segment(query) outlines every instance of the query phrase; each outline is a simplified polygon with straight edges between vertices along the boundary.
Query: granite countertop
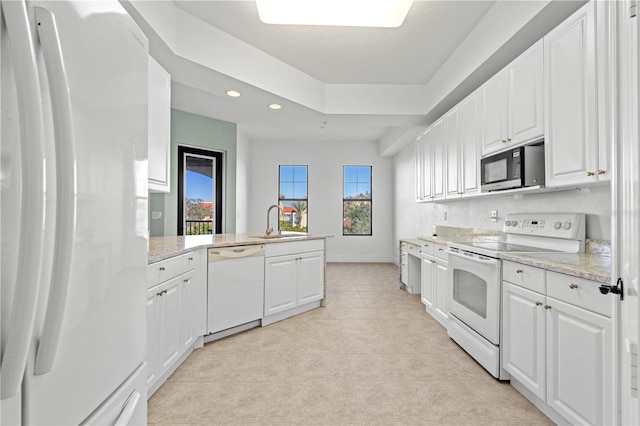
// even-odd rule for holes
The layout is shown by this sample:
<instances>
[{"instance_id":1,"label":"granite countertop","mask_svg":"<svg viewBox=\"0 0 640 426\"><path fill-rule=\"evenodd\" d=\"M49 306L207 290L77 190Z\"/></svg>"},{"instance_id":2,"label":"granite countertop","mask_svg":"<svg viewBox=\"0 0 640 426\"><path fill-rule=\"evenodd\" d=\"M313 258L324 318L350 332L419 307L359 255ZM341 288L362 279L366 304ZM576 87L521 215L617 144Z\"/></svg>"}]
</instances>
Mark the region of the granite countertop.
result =
<instances>
[{"instance_id":1,"label":"granite countertop","mask_svg":"<svg viewBox=\"0 0 640 426\"><path fill-rule=\"evenodd\" d=\"M608 284L611 282L611 257L599 254L576 254L554 253L541 253L515 254L517 253L507 254L506 253L499 255L502 259L536 267L577 277Z\"/></svg>"},{"instance_id":2,"label":"granite countertop","mask_svg":"<svg viewBox=\"0 0 640 426\"><path fill-rule=\"evenodd\" d=\"M293 241L309 240L330 238L333 235L315 234L288 234L288 236L283 238L274 238L268 239L255 237L260 233L254 233L223 234L209 235L178 236L156 237L149 237L148 264L153 263L186 253L195 249L214 247L226 247L239 246L253 244L272 244Z\"/></svg>"}]
</instances>

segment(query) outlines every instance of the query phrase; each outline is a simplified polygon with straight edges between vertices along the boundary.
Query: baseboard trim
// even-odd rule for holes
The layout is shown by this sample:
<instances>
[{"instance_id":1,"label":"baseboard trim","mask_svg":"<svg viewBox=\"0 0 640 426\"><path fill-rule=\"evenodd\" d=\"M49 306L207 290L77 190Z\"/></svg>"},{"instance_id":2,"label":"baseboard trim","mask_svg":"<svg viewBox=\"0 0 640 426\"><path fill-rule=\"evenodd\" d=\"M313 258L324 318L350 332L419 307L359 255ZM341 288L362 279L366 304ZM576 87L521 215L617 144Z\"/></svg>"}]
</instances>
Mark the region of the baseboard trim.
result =
<instances>
[{"instance_id":1,"label":"baseboard trim","mask_svg":"<svg viewBox=\"0 0 640 426\"><path fill-rule=\"evenodd\" d=\"M346 256L342 255L327 255L326 260L329 263L393 263L398 264L394 260L394 258L389 256L356 256L350 255Z\"/></svg>"}]
</instances>

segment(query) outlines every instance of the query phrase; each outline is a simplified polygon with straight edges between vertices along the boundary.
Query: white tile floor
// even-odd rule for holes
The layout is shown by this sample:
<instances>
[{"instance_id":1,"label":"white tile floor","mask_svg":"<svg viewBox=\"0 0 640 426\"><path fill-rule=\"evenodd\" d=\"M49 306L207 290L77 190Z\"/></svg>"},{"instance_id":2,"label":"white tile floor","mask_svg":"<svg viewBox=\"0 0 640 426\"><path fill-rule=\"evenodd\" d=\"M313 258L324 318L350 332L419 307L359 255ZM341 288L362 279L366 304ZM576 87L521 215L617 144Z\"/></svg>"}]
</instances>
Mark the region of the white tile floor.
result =
<instances>
[{"instance_id":1,"label":"white tile floor","mask_svg":"<svg viewBox=\"0 0 640 426\"><path fill-rule=\"evenodd\" d=\"M419 297L398 289L397 267L391 264L335 264L327 264L327 306L263 328L258 328L208 344L194 352L148 402L148 419L150 424L190 424L213 425L234 424L307 425L547 425L554 424L507 383L497 381L448 338L445 330L425 312Z\"/></svg>"}]
</instances>

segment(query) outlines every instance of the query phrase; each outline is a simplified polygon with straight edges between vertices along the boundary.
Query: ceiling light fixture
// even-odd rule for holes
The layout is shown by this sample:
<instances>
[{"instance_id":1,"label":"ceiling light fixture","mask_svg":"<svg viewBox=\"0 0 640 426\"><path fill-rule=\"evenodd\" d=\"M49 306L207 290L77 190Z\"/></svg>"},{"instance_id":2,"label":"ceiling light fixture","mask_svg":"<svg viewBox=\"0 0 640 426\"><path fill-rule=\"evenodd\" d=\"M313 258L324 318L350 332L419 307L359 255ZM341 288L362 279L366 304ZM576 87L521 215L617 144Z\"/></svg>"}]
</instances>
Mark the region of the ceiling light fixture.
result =
<instances>
[{"instance_id":1,"label":"ceiling light fixture","mask_svg":"<svg viewBox=\"0 0 640 426\"><path fill-rule=\"evenodd\" d=\"M261 21L268 24L295 25L315 25L369 27L398 27L403 23L414 0L256 0L258 12Z\"/></svg>"},{"instance_id":2,"label":"ceiling light fixture","mask_svg":"<svg viewBox=\"0 0 640 426\"><path fill-rule=\"evenodd\" d=\"M278 110L282 108L282 106L281 105L276 103L271 103L273 104L269 104L268 107L273 110Z\"/></svg>"},{"instance_id":3,"label":"ceiling light fixture","mask_svg":"<svg viewBox=\"0 0 640 426\"><path fill-rule=\"evenodd\" d=\"M241 96L241 93L237 91L233 90L227 90L226 93L228 96L236 98Z\"/></svg>"}]
</instances>

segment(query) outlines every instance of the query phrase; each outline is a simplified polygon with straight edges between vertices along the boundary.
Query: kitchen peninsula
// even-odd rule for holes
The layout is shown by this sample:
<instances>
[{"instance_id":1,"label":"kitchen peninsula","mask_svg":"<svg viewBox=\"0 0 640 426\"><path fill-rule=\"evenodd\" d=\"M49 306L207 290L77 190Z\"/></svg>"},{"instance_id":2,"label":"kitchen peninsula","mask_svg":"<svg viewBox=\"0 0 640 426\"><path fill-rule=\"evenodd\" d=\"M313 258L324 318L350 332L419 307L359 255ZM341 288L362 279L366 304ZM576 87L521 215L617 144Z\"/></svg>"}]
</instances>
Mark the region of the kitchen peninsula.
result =
<instances>
[{"instance_id":1,"label":"kitchen peninsula","mask_svg":"<svg viewBox=\"0 0 640 426\"><path fill-rule=\"evenodd\" d=\"M147 387L149 398L187 357L191 352L204 344L254 327L266 325L323 306L325 290L326 239L331 235L287 234L266 235L255 233L187 236L153 237L149 239L147 279L147 344L148 364Z\"/></svg>"}]
</instances>

